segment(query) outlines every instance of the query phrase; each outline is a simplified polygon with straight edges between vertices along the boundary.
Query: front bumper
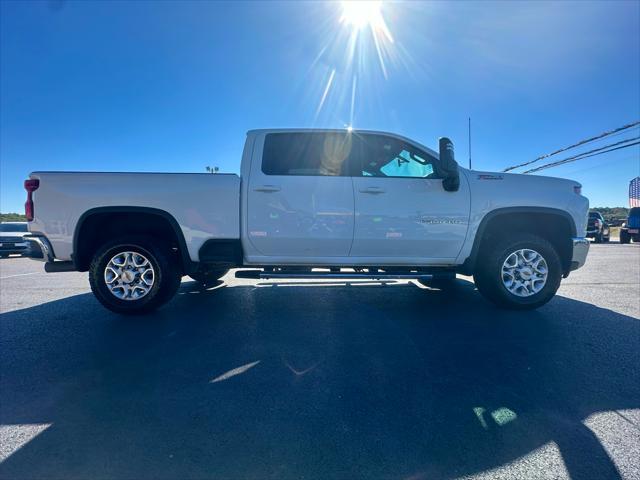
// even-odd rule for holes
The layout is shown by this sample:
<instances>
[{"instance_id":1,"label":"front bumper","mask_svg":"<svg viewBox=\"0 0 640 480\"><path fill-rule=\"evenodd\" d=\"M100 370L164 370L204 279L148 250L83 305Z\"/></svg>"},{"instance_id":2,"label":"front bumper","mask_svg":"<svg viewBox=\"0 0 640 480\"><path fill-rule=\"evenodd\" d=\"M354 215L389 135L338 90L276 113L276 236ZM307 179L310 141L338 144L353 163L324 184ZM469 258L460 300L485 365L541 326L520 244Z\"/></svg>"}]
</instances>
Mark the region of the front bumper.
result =
<instances>
[{"instance_id":1,"label":"front bumper","mask_svg":"<svg viewBox=\"0 0 640 480\"><path fill-rule=\"evenodd\" d=\"M29 250L29 257L32 259L41 261L46 262L53 262L54 260L53 250L49 242L46 237L32 235L34 236L25 236L24 238L28 243L30 247Z\"/></svg>"},{"instance_id":2,"label":"front bumper","mask_svg":"<svg viewBox=\"0 0 640 480\"><path fill-rule=\"evenodd\" d=\"M590 243L588 239L584 237L576 237L572 239L572 259L570 269L572 271L582 267L585 264L590 245Z\"/></svg>"}]
</instances>

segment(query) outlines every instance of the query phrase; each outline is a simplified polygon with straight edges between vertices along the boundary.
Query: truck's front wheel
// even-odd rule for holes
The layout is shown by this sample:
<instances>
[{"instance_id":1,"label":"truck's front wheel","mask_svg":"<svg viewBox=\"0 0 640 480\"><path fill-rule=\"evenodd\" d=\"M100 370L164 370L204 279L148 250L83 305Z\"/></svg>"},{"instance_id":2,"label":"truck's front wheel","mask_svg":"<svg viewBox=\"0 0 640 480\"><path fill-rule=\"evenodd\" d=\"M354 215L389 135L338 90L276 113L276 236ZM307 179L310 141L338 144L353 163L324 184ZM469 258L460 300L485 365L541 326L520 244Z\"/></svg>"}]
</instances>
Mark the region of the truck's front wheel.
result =
<instances>
[{"instance_id":1,"label":"truck's front wheel","mask_svg":"<svg viewBox=\"0 0 640 480\"><path fill-rule=\"evenodd\" d=\"M534 309L548 302L555 294L559 287L562 275L562 271L560 259L554 247L547 241L537 236L529 234L517 234L511 238L498 243L482 252L482 256L474 276L474 280L479 291L491 301L501 307L513 309Z\"/></svg>"},{"instance_id":2,"label":"truck's front wheel","mask_svg":"<svg viewBox=\"0 0 640 480\"><path fill-rule=\"evenodd\" d=\"M95 254L89 269L89 278L92 291L102 305L112 311L122 314L143 314L154 310L172 298L175 294L180 284L181 275L169 249L148 237L140 236L117 239L102 246Z\"/></svg>"}]
</instances>

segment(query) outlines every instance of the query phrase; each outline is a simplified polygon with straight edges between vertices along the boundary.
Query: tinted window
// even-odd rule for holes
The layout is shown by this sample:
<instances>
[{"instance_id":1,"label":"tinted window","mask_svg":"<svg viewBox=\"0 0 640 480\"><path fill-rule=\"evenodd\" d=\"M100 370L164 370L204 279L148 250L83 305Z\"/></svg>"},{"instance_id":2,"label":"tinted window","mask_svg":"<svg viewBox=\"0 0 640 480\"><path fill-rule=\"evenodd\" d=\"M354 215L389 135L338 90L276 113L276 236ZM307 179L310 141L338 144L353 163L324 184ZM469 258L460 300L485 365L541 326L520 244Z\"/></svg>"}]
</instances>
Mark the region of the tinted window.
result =
<instances>
[{"instance_id":1,"label":"tinted window","mask_svg":"<svg viewBox=\"0 0 640 480\"><path fill-rule=\"evenodd\" d=\"M338 176L346 176L350 175L348 166L352 148L352 135L345 133L299 133L275 133L266 135L262 160L262 172L268 175Z\"/></svg>"},{"instance_id":2,"label":"tinted window","mask_svg":"<svg viewBox=\"0 0 640 480\"><path fill-rule=\"evenodd\" d=\"M400 140L380 135L359 135L358 140L358 155L361 167L360 171L362 176L391 177L427 178L437 178L434 167L434 158L425 152Z\"/></svg>"},{"instance_id":3,"label":"tinted window","mask_svg":"<svg viewBox=\"0 0 640 480\"><path fill-rule=\"evenodd\" d=\"M28 229L26 224L20 224L2 223L4 224L0 224L0 232L28 232Z\"/></svg>"}]
</instances>

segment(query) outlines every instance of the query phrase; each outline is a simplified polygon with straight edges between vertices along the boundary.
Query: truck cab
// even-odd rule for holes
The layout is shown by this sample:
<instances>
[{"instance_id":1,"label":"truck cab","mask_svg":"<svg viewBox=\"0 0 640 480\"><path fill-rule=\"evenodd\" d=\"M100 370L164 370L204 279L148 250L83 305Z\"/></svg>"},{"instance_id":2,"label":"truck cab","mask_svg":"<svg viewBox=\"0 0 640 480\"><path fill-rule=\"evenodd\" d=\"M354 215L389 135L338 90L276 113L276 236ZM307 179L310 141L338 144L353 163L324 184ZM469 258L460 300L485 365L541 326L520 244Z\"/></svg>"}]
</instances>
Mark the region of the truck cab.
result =
<instances>
[{"instance_id":1,"label":"truck cab","mask_svg":"<svg viewBox=\"0 0 640 480\"><path fill-rule=\"evenodd\" d=\"M249 134L254 144L252 157L242 164L248 166L242 187L242 198L247 209L242 216L242 245L247 265L258 265L266 263L328 265L454 265L466 238L470 212L470 191L466 178L460 178L455 191L447 191L442 181L450 174L439 167L438 153L396 135L370 132L355 133L342 131L256 131Z\"/></svg>"}]
</instances>

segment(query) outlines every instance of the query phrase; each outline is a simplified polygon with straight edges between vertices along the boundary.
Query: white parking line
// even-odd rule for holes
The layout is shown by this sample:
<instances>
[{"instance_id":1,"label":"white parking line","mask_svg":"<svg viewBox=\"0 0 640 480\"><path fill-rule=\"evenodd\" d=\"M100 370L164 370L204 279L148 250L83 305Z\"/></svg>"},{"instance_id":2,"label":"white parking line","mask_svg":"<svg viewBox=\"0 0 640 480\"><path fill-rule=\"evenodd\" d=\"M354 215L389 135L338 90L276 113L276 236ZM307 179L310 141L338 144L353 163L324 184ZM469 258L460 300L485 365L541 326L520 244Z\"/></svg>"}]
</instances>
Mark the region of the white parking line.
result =
<instances>
[{"instance_id":1,"label":"white parking line","mask_svg":"<svg viewBox=\"0 0 640 480\"><path fill-rule=\"evenodd\" d=\"M11 275L3 277L0 277L0 280L2 280L15 277L31 275L44 273L42 272L30 272L32 273L27 273Z\"/></svg>"}]
</instances>

